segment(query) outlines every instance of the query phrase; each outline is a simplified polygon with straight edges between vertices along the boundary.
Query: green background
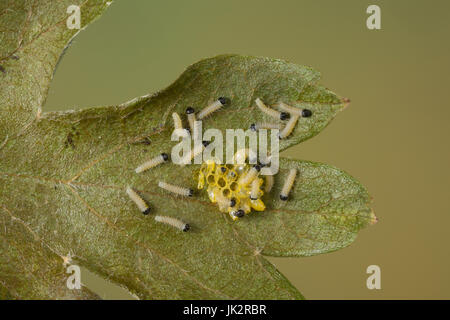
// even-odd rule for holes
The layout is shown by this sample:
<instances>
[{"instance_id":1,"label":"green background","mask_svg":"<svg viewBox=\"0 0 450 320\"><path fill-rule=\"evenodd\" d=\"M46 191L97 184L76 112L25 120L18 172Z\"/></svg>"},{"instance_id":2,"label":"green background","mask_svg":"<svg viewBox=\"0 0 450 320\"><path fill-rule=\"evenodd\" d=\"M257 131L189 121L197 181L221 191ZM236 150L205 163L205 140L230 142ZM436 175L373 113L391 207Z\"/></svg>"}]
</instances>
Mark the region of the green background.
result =
<instances>
[{"instance_id":1,"label":"green background","mask_svg":"<svg viewBox=\"0 0 450 320\"><path fill-rule=\"evenodd\" d=\"M374 199L374 209L380 220L377 224L362 231L354 244L338 252L307 258L269 258L308 299L323 299L450 298L449 211L450 181L449 120L450 44L448 40L450 27L450 3L446 1L336 1L332 0L288 1L237 1L184 1L135 1L115 1L102 17L76 38L60 63L55 75L44 111L74 109L96 105L113 105L166 87L189 65L202 58L224 53L233 53L280 58L299 64L309 65L323 73L322 83L341 95L352 99L350 106L320 135L285 152L285 156L328 163L346 170L366 186ZM126 292L84 270L81 280L105 298L131 298ZM382 30L367 30L366 25L366 9L371 3L381 6ZM381 268L381 290L368 290L366 286L366 268L373 263Z\"/></svg>"}]
</instances>

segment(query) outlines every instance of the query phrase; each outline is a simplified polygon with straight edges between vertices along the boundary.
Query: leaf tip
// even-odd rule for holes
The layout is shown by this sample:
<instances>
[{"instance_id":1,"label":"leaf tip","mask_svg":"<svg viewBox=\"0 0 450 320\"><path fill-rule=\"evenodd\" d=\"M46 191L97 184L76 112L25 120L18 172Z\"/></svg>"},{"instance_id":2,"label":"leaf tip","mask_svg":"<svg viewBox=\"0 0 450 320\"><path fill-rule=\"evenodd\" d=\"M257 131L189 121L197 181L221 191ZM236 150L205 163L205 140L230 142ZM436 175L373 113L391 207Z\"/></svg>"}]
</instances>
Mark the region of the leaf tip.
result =
<instances>
[{"instance_id":1,"label":"leaf tip","mask_svg":"<svg viewBox=\"0 0 450 320\"><path fill-rule=\"evenodd\" d=\"M341 101L343 105L342 111L343 110L345 110L349 105L351 101L349 98L345 98L345 97L341 99Z\"/></svg>"},{"instance_id":2,"label":"leaf tip","mask_svg":"<svg viewBox=\"0 0 450 320\"><path fill-rule=\"evenodd\" d=\"M377 216L375 214L373 210L372 210L370 214L370 225L375 225L378 221L379 220Z\"/></svg>"}]
</instances>

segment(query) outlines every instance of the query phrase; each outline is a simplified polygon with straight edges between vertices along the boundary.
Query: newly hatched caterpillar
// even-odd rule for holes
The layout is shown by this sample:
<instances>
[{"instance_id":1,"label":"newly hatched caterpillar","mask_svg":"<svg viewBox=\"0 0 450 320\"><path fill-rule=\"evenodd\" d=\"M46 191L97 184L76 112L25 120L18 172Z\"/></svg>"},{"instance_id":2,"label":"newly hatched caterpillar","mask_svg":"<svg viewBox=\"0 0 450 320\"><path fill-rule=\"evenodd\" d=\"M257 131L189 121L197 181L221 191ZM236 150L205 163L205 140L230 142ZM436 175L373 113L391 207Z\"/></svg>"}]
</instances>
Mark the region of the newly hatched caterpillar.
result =
<instances>
[{"instance_id":1,"label":"newly hatched caterpillar","mask_svg":"<svg viewBox=\"0 0 450 320\"><path fill-rule=\"evenodd\" d=\"M166 216L161 216L157 215L156 217L155 215L155 220L158 222L164 223L172 226L184 232L187 232L190 228L189 224L185 223L182 221L175 218L170 217Z\"/></svg>"},{"instance_id":2,"label":"newly hatched caterpillar","mask_svg":"<svg viewBox=\"0 0 450 320\"><path fill-rule=\"evenodd\" d=\"M130 187L128 186L126 190L126 192L128 195L135 203L138 207L141 212L145 215L149 214L151 209L144 199L136 192Z\"/></svg>"},{"instance_id":3,"label":"newly hatched caterpillar","mask_svg":"<svg viewBox=\"0 0 450 320\"><path fill-rule=\"evenodd\" d=\"M258 179L254 179L252 182L251 186L250 199L253 200L257 200L259 197L259 187L260 183L259 183Z\"/></svg>"},{"instance_id":4,"label":"newly hatched caterpillar","mask_svg":"<svg viewBox=\"0 0 450 320\"><path fill-rule=\"evenodd\" d=\"M166 153L161 153L161 154L155 157L144 163L135 169L136 174L137 173L140 173L154 167L159 165L167 161L169 157L168 156Z\"/></svg>"},{"instance_id":5,"label":"newly hatched caterpillar","mask_svg":"<svg viewBox=\"0 0 450 320\"><path fill-rule=\"evenodd\" d=\"M295 114L301 117L309 117L312 115L312 111L308 109L306 109L296 108L288 105L282 102L281 101L278 105L281 110L288 112L292 114Z\"/></svg>"},{"instance_id":6,"label":"newly hatched caterpillar","mask_svg":"<svg viewBox=\"0 0 450 320\"><path fill-rule=\"evenodd\" d=\"M263 154L261 155L260 156L259 163L261 166L262 167L266 167L270 166L271 162L271 160L272 156L269 154Z\"/></svg>"},{"instance_id":7,"label":"newly hatched caterpillar","mask_svg":"<svg viewBox=\"0 0 450 320\"><path fill-rule=\"evenodd\" d=\"M193 125L194 128L192 132L193 139L200 139L202 135L202 121L198 121L196 120ZM196 135L198 136L195 136Z\"/></svg>"},{"instance_id":8,"label":"newly hatched caterpillar","mask_svg":"<svg viewBox=\"0 0 450 320\"><path fill-rule=\"evenodd\" d=\"M249 163L253 164L257 162L257 156L256 152L249 148L243 148L245 149L241 149L236 152L233 158L234 163L239 164L244 164L247 158L249 159Z\"/></svg>"},{"instance_id":9,"label":"newly hatched caterpillar","mask_svg":"<svg viewBox=\"0 0 450 320\"><path fill-rule=\"evenodd\" d=\"M288 198L289 193L292 187L296 177L297 171L296 169L290 169L290 170L284 184L280 194L280 199L284 201L286 201Z\"/></svg>"},{"instance_id":10,"label":"newly hatched caterpillar","mask_svg":"<svg viewBox=\"0 0 450 320\"><path fill-rule=\"evenodd\" d=\"M190 107L189 106L186 110L187 119L188 121L191 133L192 135L194 132L194 124L196 120L195 112L194 108Z\"/></svg>"},{"instance_id":11,"label":"newly hatched caterpillar","mask_svg":"<svg viewBox=\"0 0 450 320\"><path fill-rule=\"evenodd\" d=\"M172 115L173 120L175 132L180 136L186 136L188 132L187 133L187 129L184 129L182 123L182 121L180 117L177 112L172 113Z\"/></svg>"},{"instance_id":12,"label":"newly hatched caterpillar","mask_svg":"<svg viewBox=\"0 0 450 320\"><path fill-rule=\"evenodd\" d=\"M174 124L174 128L177 129L183 129L182 125L182 121L180 117L177 112L173 112L175 113L172 113L172 116Z\"/></svg>"},{"instance_id":13,"label":"newly hatched caterpillar","mask_svg":"<svg viewBox=\"0 0 450 320\"><path fill-rule=\"evenodd\" d=\"M265 193L269 193L271 190L274 184L274 176L272 175L266 175L265 178L266 178L265 181L264 191Z\"/></svg>"},{"instance_id":14,"label":"newly hatched caterpillar","mask_svg":"<svg viewBox=\"0 0 450 320\"><path fill-rule=\"evenodd\" d=\"M218 99L203 109L198 113L197 118L200 120L206 117L212 113L216 111L227 104L228 103L228 99L224 97L219 97Z\"/></svg>"},{"instance_id":15,"label":"newly hatched caterpillar","mask_svg":"<svg viewBox=\"0 0 450 320\"><path fill-rule=\"evenodd\" d=\"M198 155L203 152L204 148L206 148L209 144L211 142L206 141L202 141L202 144L195 147L194 148L191 152L184 156L181 160L181 165L183 166L189 163Z\"/></svg>"},{"instance_id":16,"label":"newly hatched caterpillar","mask_svg":"<svg viewBox=\"0 0 450 320\"><path fill-rule=\"evenodd\" d=\"M246 186L250 184L257 176L259 173L261 169L262 168L258 165L254 165L240 180L239 183L244 186Z\"/></svg>"},{"instance_id":17,"label":"newly hatched caterpillar","mask_svg":"<svg viewBox=\"0 0 450 320\"><path fill-rule=\"evenodd\" d=\"M226 209L234 207L236 204L236 199L234 198L229 199L226 197L222 195L218 194L216 197L216 199L221 209Z\"/></svg>"},{"instance_id":18,"label":"newly hatched caterpillar","mask_svg":"<svg viewBox=\"0 0 450 320\"><path fill-rule=\"evenodd\" d=\"M237 218L241 218L245 215L245 211L241 209L240 209L236 211L233 211L231 214L231 215L237 217Z\"/></svg>"},{"instance_id":19,"label":"newly hatched caterpillar","mask_svg":"<svg viewBox=\"0 0 450 320\"><path fill-rule=\"evenodd\" d=\"M271 108L267 107L261 100L262 99L258 98L255 101L255 102L260 110L268 115L277 119L284 120L290 119L289 118L289 113L284 112L280 112Z\"/></svg>"},{"instance_id":20,"label":"newly hatched caterpillar","mask_svg":"<svg viewBox=\"0 0 450 320\"><path fill-rule=\"evenodd\" d=\"M177 194L183 196L187 196L192 197L193 195L193 191L192 189L174 185L161 181L159 181L158 184L159 187L164 189L175 194Z\"/></svg>"},{"instance_id":21,"label":"newly hatched caterpillar","mask_svg":"<svg viewBox=\"0 0 450 320\"><path fill-rule=\"evenodd\" d=\"M250 125L250 129L253 131L257 131L261 129L276 129L280 130L281 129L281 125L280 124L272 123L254 123Z\"/></svg>"},{"instance_id":22,"label":"newly hatched caterpillar","mask_svg":"<svg viewBox=\"0 0 450 320\"><path fill-rule=\"evenodd\" d=\"M266 174L265 177L264 191L265 193L269 193L271 190L274 184L274 176L273 174L270 175ZM266 155L264 160L260 160L261 167L268 167L270 166L271 162L271 156L268 156ZM269 167L270 172L272 173L272 171Z\"/></svg>"},{"instance_id":23,"label":"newly hatched caterpillar","mask_svg":"<svg viewBox=\"0 0 450 320\"><path fill-rule=\"evenodd\" d=\"M278 133L279 139L282 139L287 137L291 134L294 129L297 122L299 118L299 115L295 114L293 114L287 123L285 127L282 131Z\"/></svg>"}]
</instances>

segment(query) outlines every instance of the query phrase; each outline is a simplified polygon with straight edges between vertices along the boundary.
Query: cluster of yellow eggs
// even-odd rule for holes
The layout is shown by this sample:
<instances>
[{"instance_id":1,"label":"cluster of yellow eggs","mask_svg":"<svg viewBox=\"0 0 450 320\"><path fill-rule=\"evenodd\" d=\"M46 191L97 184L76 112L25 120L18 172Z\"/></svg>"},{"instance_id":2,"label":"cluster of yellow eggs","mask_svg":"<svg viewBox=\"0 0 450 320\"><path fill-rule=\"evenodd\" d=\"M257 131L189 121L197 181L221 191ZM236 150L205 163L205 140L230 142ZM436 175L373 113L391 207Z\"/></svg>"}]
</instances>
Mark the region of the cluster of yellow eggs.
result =
<instances>
[{"instance_id":1,"label":"cluster of yellow eggs","mask_svg":"<svg viewBox=\"0 0 450 320\"><path fill-rule=\"evenodd\" d=\"M252 209L259 211L265 211L265 206L261 198L264 193L261 187L264 182L263 178L257 176L252 180L257 179L258 187L258 195L257 199L252 200L250 196L251 194L251 183L244 184L242 178L246 176L253 166L246 164L236 164L232 165L228 164L225 165L219 164L212 160L208 160L201 165L198 180L198 189L202 189L207 185L207 193L212 203L217 203L221 212L228 212L232 219L235 220L244 215L250 213Z\"/></svg>"}]
</instances>

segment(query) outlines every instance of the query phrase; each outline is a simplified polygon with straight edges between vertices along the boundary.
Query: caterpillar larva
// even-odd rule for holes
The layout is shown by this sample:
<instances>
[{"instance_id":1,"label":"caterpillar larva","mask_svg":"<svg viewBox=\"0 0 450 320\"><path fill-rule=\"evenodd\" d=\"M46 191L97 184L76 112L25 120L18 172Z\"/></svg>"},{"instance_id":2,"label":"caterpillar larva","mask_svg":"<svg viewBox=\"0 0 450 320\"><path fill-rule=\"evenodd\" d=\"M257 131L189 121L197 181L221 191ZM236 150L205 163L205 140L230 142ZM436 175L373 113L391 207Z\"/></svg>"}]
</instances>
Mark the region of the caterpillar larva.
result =
<instances>
[{"instance_id":1,"label":"caterpillar larva","mask_svg":"<svg viewBox=\"0 0 450 320\"><path fill-rule=\"evenodd\" d=\"M194 124L196 120L195 112L194 108L190 107L189 106L186 110L186 113L190 129L192 135L194 132Z\"/></svg>"},{"instance_id":2,"label":"caterpillar larva","mask_svg":"<svg viewBox=\"0 0 450 320\"><path fill-rule=\"evenodd\" d=\"M236 204L236 199L234 198L229 199L226 197L222 195L218 195L217 194L216 199L221 209L226 209L234 207Z\"/></svg>"},{"instance_id":3,"label":"caterpillar larva","mask_svg":"<svg viewBox=\"0 0 450 320\"><path fill-rule=\"evenodd\" d=\"M267 107L261 100L262 99L258 98L255 101L255 102L260 110L270 116L281 120L285 120L289 118L289 113L284 112L280 112L271 108Z\"/></svg>"},{"instance_id":4,"label":"caterpillar larva","mask_svg":"<svg viewBox=\"0 0 450 320\"><path fill-rule=\"evenodd\" d=\"M253 131L257 131L261 129L276 129L280 130L281 129L281 125L280 124L270 123L254 123L250 125L250 129Z\"/></svg>"},{"instance_id":5,"label":"caterpillar larva","mask_svg":"<svg viewBox=\"0 0 450 320\"><path fill-rule=\"evenodd\" d=\"M172 115L173 120L175 132L180 136L186 136L188 133L187 129L184 129L183 127L181 118L177 112L172 113Z\"/></svg>"},{"instance_id":6,"label":"caterpillar larva","mask_svg":"<svg viewBox=\"0 0 450 320\"><path fill-rule=\"evenodd\" d=\"M161 153L161 154L155 157L144 163L135 169L136 174L137 173L140 173L154 167L159 165L167 161L169 157L168 156L166 153Z\"/></svg>"},{"instance_id":7,"label":"caterpillar larva","mask_svg":"<svg viewBox=\"0 0 450 320\"><path fill-rule=\"evenodd\" d=\"M249 184L256 178L259 173L261 169L262 168L258 165L254 165L240 180L239 183L244 186L246 186Z\"/></svg>"},{"instance_id":8,"label":"caterpillar larva","mask_svg":"<svg viewBox=\"0 0 450 320\"><path fill-rule=\"evenodd\" d=\"M269 193L271 190L274 184L274 176L272 175L268 175L264 177L266 178L265 181L264 192L267 193Z\"/></svg>"},{"instance_id":9,"label":"caterpillar larva","mask_svg":"<svg viewBox=\"0 0 450 320\"><path fill-rule=\"evenodd\" d=\"M262 167L266 167L270 166L271 162L272 155L268 154L261 154L260 156L259 163L261 166Z\"/></svg>"},{"instance_id":10,"label":"caterpillar larva","mask_svg":"<svg viewBox=\"0 0 450 320\"><path fill-rule=\"evenodd\" d=\"M194 148L191 152L184 156L181 160L181 165L183 166L190 163L196 156L203 152L204 148L206 148L209 144L211 142L207 141L202 141L202 144L195 147Z\"/></svg>"},{"instance_id":11,"label":"caterpillar larva","mask_svg":"<svg viewBox=\"0 0 450 320\"><path fill-rule=\"evenodd\" d=\"M292 187L296 177L297 171L297 169L290 169L290 170L284 184L280 194L280 199L284 201L286 201L288 198L289 193Z\"/></svg>"},{"instance_id":12,"label":"caterpillar larva","mask_svg":"<svg viewBox=\"0 0 450 320\"><path fill-rule=\"evenodd\" d=\"M155 220L158 222L164 223L172 226L184 232L187 232L190 228L189 224L185 223L182 221L175 218L170 217L166 216L161 216L157 215L156 217L155 215Z\"/></svg>"},{"instance_id":13,"label":"caterpillar larva","mask_svg":"<svg viewBox=\"0 0 450 320\"><path fill-rule=\"evenodd\" d=\"M150 208L149 206L143 198L135 192L132 188L128 186L126 190L126 192L128 195L135 203L138 207L141 212L145 215L149 214L150 212Z\"/></svg>"},{"instance_id":14,"label":"caterpillar larva","mask_svg":"<svg viewBox=\"0 0 450 320\"><path fill-rule=\"evenodd\" d=\"M285 138L291 134L294 129L297 122L299 118L299 115L295 114L293 114L287 123L284 129L278 134L279 138L280 139L281 139Z\"/></svg>"},{"instance_id":15,"label":"caterpillar larva","mask_svg":"<svg viewBox=\"0 0 450 320\"><path fill-rule=\"evenodd\" d=\"M200 139L202 135L202 121L198 121L196 120L193 125L194 127L192 134L194 140L196 139ZM195 136L196 135L198 136Z\"/></svg>"},{"instance_id":16,"label":"caterpillar larva","mask_svg":"<svg viewBox=\"0 0 450 320\"><path fill-rule=\"evenodd\" d=\"M309 117L312 115L312 111L308 109L306 109L296 108L288 105L282 102L281 101L278 105L281 110L288 112L292 114L295 114L301 117Z\"/></svg>"},{"instance_id":17,"label":"caterpillar larva","mask_svg":"<svg viewBox=\"0 0 450 320\"><path fill-rule=\"evenodd\" d=\"M200 120L206 117L212 113L216 111L227 104L228 103L228 99L223 97L219 97L216 101L213 102L203 109L198 113L197 118Z\"/></svg>"},{"instance_id":18,"label":"caterpillar larva","mask_svg":"<svg viewBox=\"0 0 450 320\"><path fill-rule=\"evenodd\" d=\"M159 187L164 189L175 194L177 194L183 196L187 196L192 197L193 195L193 191L192 189L174 185L161 181L159 181L158 184Z\"/></svg>"},{"instance_id":19,"label":"caterpillar larva","mask_svg":"<svg viewBox=\"0 0 450 320\"><path fill-rule=\"evenodd\" d=\"M243 148L245 149L241 149L236 152L233 158L234 163L239 164L243 164L247 158L249 159L249 163L253 164L257 162L257 156L256 152L249 148Z\"/></svg>"},{"instance_id":20,"label":"caterpillar larva","mask_svg":"<svg viewBox=\"0 0 450 320\"><path fill-rule=\"evenodd\" d=\"M175 113L172 113L172 116L174 124L174 128L177 129L183 129L182 125L182 121L180 117L177 112L173 112Z\"/></svg>"},{"instance_id":21,"label":"caterpillar larva","mask_svg":"<svg viewBox=\"0 0 450 320\"><path fill-rule=\"evenodd\" d=\"M250 199L253 200L257 200L259 197L259 183L258 179L253 179L251 186Z\"/></svg>"},{"instance_id":22,"label":"caterpillar larva","mask_svg":"<svg viewBox=\"0 0 450 320\"><path fill-rule=\"evenodd\" d=\"M271 191L274 184L274 175L272 174L271 175L267 174L263 176L265 176L264 191L265 193L269 193ZM269 156L266 155L264 159L265 160L260 160L261 167L269 167L271 164L271 160L272 156L271 155ZM268 168L270 171L272 173L272 169Z\"/></svg>"},{"instance_id":23,"label":"caterpillar larva","mask_svg":"<svg viewBox=\"0 0 450 320\"><path fill-rule=\"evenodd\" d=\"M238 218L242 218L245 214L245 211L241 209L240 209L236 211L233 211L231 214L231 215ZM236 220L235 218L234 220Z\"/></svg>"}]
</instances>

